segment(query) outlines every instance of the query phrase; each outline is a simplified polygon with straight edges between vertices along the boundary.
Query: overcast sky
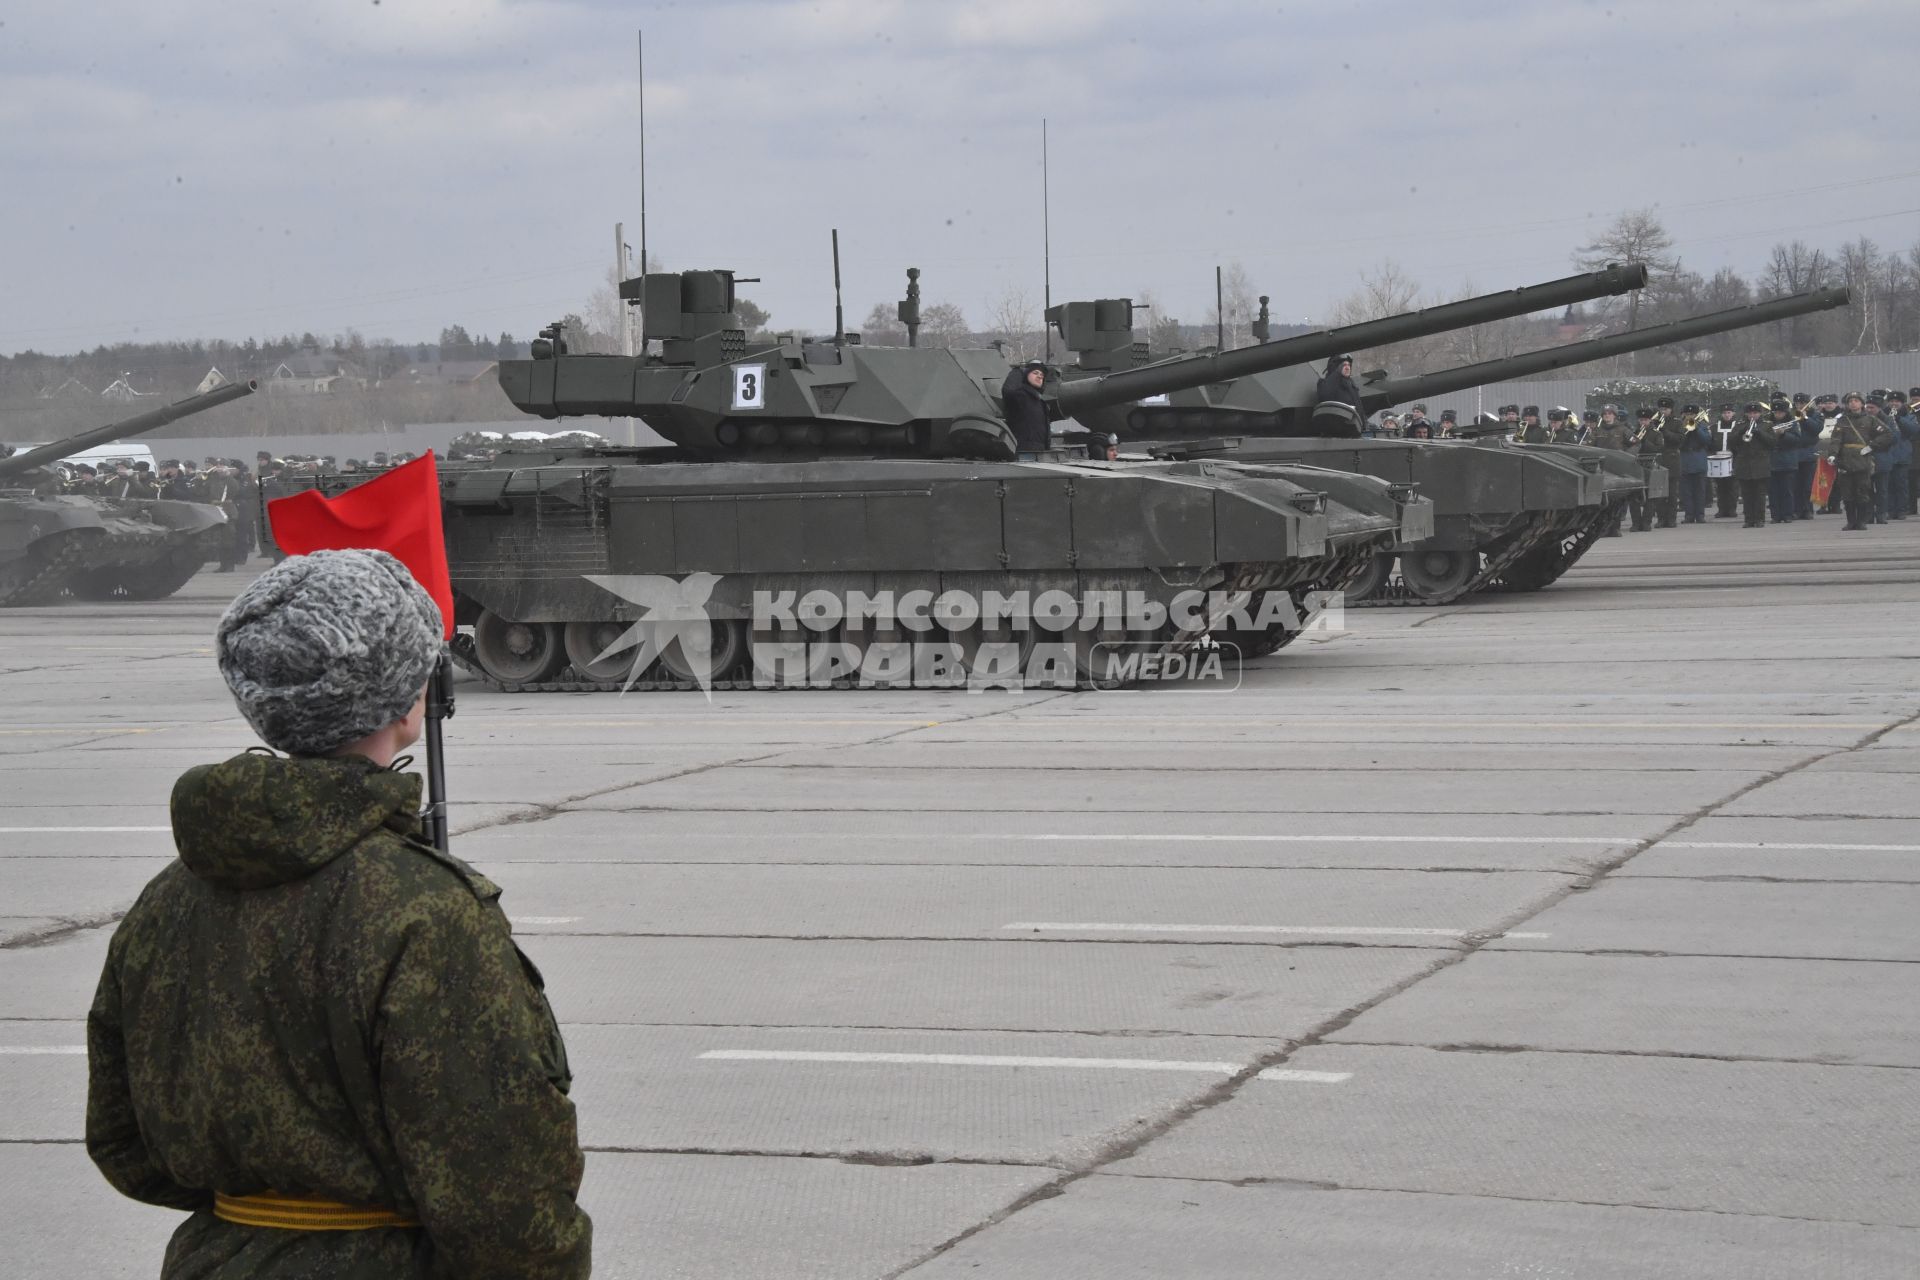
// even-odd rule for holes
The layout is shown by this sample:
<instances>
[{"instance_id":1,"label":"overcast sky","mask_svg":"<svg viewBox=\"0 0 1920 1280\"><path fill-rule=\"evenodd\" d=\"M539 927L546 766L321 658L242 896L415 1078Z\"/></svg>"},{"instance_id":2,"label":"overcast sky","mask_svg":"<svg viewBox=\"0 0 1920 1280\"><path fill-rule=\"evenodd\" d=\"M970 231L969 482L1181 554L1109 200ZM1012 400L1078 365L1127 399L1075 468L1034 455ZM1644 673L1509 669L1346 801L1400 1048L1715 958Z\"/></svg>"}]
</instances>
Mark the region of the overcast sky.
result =
<instances>
[{"instance_id":1,"label":"overcast sky","mask_svg":"<svg viewBox=\"0 0 1920 1280\"><path fill-rule=\"evenodd\" d=\"M1432 291L1502 288L1568 273L1570 250L1620 210L1657 203L1689 267L1757 269L1776 239L1834 245L1863 233L1902 249L1920 239L1920 106L1914 73L1915 0L1472 0L1265 4L1172 0L698 0L634 4L479 0L11 0L0 12L0 351L70 351L112 341L344 331L418 341L453 323L522 337L584 303L610 263L615 220L640 243L635 29L646 30L649 248L670 267L734 267L779 328L831 329L830 227L840 228L849 321L900 295L906 265L921 266L926 301L955 301L979 327L1009 287L1041 292L1040 124L1049 119L1054 299L1154 292L1179 319L1203 320L1216 263L1238 259L1284 320L1318 317L1367 268L1391 257Z\"/></svg>"}]
</instances>

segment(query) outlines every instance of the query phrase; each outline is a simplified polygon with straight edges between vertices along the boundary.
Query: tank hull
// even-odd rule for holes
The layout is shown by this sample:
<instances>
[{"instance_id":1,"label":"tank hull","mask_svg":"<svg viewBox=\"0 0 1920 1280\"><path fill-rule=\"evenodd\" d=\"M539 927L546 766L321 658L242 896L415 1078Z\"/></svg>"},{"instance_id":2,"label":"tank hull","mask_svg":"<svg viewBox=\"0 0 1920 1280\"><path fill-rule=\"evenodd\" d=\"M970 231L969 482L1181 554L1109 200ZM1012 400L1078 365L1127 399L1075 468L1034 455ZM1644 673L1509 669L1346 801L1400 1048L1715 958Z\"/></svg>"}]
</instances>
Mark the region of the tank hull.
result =
<instances>
[{"instance_id":1,"label":"tank hull","mask_svg":"<svg viewBox=\"0 0 1920 1280\"><path fill-rule=\"evenodd\" d=\"M501 688L549 690L708 687L885 687L902 681L872 677L875 646L946 647L967 655L960 683L978 681L987 646L1000 676L1011 645L1025 684L1065 687L1107 683L1091 650L1101 645L1164 656L1216 649L1223 633L1247 650L1272 651L1307 625L1313 594L1337 591L1377 554L1432 527L1431 504L1378 479L1311 467L1236 462L1101 463L1061 458L1032 462L884 459L733 463L688 461L672 452L608 451L576 455L531 452L442 468L443 520L465 663ZM700 617L713 627L710 670L688 671L687 654L607 651L631 625L657 616L662 597L698 586ZM367 476L297 477L292 484L337 494ZM913 668L905 684L953 684L951 665L932 675ZM936 600L955 602L948 617L926 612ZM1034 653L1052 664L1034 681Z\"/></svg>"}]
</instances>

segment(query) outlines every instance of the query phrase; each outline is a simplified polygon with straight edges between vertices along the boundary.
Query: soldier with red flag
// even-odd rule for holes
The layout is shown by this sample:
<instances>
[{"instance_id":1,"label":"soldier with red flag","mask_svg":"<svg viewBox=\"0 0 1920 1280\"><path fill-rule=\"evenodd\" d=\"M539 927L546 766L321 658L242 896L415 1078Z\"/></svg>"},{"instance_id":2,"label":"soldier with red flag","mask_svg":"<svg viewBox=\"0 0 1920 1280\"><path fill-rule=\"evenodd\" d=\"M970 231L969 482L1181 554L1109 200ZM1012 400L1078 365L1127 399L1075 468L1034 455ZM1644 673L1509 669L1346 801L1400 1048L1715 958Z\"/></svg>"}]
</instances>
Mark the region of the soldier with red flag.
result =
<instances>
[{"instance_id":1,"label":"soldier with red flag","mask_svg":"<svg viewBox=\"0 0 1920 1280\"><path fill-rule=\"evenodd\" d=\"M290 557L252 583L225 612L216 635L217 662L241 713L267 746L188 771L175 785L170 808L178 859L152 880L115 931L88 1021L87 1151L111 1184L131 1198L188 1212L167 1249L161 1276L209 1280L335 1276L576 1280L590 1272L590 1222L576 1200L582 1173L566 1052L538 972L514 944L496 884L422 835L419 779L392 766L421 733L429 678L444 656L445 614L400 560L379 550L326 550ZM422 516L389 511L389 527Z\"/></svg>"}]
</instances>

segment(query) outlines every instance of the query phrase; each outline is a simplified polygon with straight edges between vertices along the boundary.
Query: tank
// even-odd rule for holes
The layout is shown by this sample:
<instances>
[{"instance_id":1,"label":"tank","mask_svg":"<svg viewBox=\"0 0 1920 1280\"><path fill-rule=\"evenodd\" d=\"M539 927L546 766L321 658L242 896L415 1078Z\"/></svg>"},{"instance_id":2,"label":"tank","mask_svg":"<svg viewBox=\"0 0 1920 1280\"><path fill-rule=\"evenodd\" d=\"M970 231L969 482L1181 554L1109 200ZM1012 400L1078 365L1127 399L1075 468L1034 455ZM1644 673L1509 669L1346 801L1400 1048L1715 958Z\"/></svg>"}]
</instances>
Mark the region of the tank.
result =
<instances>
[{"instance_id":1,"label":"tank","mask_svg":"<svg viewBox=\"0 0 1920 1280\"><path fill-rule=\"evenodd\" d=\"M50 603L68 592L86 598L156 598L175 592L213 554L208 532L224 529L225 514L205 504L157 499L129 499L37 492L32 476L39 469L85 449L138 435L253 393L257 382L232 384L0 459L0 606Z\"/></svg>"},{"instance_id":2,"label":"tank","mask_svg":"<svg viewBox=\"0 0 1920 1280\"><path fill-rule=\"evenodd\" d=\"M1618 519L1622 506L1642 492L1663 496L1668 479L1661 468L1621 452L1566 445L1511 445L1499 438L1421 441L1358 438L1361 417L1394 404L1845 305L1844 288L1801 295L1402 380L1372 374L1362 387L1362 414L1313 400L1319 370L1302 366L1174 393L1162 403L1139 404L1092 414L1091 426L1150 437L1149 447L1164 457L1199 450L1236 458L1307 461L1417 484L1435 503L1436 534L1424 542L1402 545L1370 566L1349 588L1349 600L1379 603L1442 604L1479 591L1530 591L1546 586L1563 574ZM1129 303L1114 300L1058 306L1049 315L1085 367L1108 369L1130 349Z\"/></svg>"},{"instance_id":3,"label":"tank","mask_svg":"<svg viewBox=\"0 0 1920 1280\"><path fill-rule=\"evenodd\" d=\"M622 284L623 297L642 302L661 353L642 357L572 355L558 325L542 331L530 359L501 363L500 384L517 407L536 415L638 416L669 442L653 449L517 449L483 464L445 467L442 497L463 663L502 689L688 688L703 666L679 638L637 671L633 623L654 609L633 592L699 590L709 676L722 684L872 684L875 654L916 638L901 619L793 614L794 600L910 597L1076 601L1070 683L1103 684L1100 648L1160 659L1215 650L1223 641L1258 654L1299 634L1316 593L1339 590L1388 548L1432 534L1432 506L1408 483L1290 462L1205 458L1115 461L1069 446L1021 463L999 396L1014 367L1002 350L867 347L854 335L749 344L735 317L732 272L654 273ZM1349 346L1401 340L1466 322L1456 304L1234 352L1206 354L1051 387L1061 413L1072 414L1321 358ZM990 647L1032 676L1031 656L1058 638L1042 618L1017 612L939 619L940 641L976 676ZM1638 281L1633 269L1615 269L1476 300L1481 316L1517 314L1626 290ZM302 482L335 492L354 481L326 475ZM900 310L913 333L913 294Z\"/></svg>"}]
</instances>

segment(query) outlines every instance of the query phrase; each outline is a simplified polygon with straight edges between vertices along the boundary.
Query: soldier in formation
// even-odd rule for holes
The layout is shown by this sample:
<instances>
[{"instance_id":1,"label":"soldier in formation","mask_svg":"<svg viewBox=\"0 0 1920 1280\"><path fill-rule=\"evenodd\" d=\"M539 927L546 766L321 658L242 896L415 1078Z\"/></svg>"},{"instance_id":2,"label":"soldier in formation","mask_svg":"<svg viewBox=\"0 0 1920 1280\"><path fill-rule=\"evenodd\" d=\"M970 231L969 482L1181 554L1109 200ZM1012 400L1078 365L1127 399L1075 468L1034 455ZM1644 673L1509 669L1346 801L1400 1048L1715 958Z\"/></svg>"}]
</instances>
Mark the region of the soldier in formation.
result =
<instances>
[{"instance_id":1,"label":"soldier in formation","mask_svg":"<svg viewBox=\"0 0 1920 1280\"><path fill-rule=\"evenodd\" d=\"M1883 420L1868 409L1864 395L1850 391L1845 398L1843 410L1833 424L1828 449L1837 469L1836 488L1847 517L1843 531L1862 531L1872 523L1874 515L1874 455L1892 448L1892 432Z\"/></svg>"},{"instance_id":2,"label":"soldier in formation","mask_svg":"<svg viewBox=\"0 0 1920 1280\"><path fill-rule=\"evenodd\" d=\"M1745 405L1745 422L1731 433L1734 475L1739 487L1745 528L1760 528L1766 524L1765 502L1774 436L1772 428L1762 421L1762 408L1756 401Z\"/></svg>"},{"instance_id":3,"label":"soldier in formation","mask_svg":"<svg viewBox=\"0 0 1920 1280\"><path fill-rule=\"evenodd\" d=\"M1684 522L1690 524L1704 523L1708 472L1708 456L1712 446L1712 435L1708 422L1698 405L1686 405L1678 428L1681 434L1679 444L1680 472L1678 480Z\"/></svg>"}]
</instances>

